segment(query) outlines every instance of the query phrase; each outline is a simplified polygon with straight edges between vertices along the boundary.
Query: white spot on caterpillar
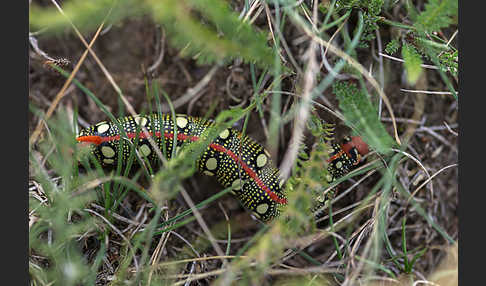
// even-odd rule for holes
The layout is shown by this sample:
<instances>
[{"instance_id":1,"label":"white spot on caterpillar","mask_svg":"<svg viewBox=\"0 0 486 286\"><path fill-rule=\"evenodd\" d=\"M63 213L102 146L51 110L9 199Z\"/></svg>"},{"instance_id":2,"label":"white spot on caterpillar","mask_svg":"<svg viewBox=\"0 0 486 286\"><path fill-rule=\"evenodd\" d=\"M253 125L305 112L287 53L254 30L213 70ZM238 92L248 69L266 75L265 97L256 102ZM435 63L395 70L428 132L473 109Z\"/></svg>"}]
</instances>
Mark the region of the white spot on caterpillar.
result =
<instances>
[{"instance_id":1,"label":"white spot on caterpillar","mask_svg":"<svg viewBox=\"0 0 486 286\"><path fill-rule=\"evenodd\" d=\"M143 144L139 149L140 153L144 156L146 156L150 155L151 151L151 149L147 144Z\"/></svg>"},{"instance_id":2,"label":"white spot on caterpillar","mask_svg":"<svg viewBox=\"0 0 486 286\"><path fill-rule=\"evenodd\" d=\"M241 188L245 183L246 182L240 179L236 179L235 182L234 180L231 186L233 190L240 190Z\"/></svg>"},{"instance_id":3,"label":"white spot on caterpillar","mask_svg":"<svg viewBox=\"0 0 486 286\"><path fill-rule=\"evenodd\" d=\"M102 154L106 157L108 158L112 158L115 154L115 152L112 147L106 146L102 146L101 149Z\"/></svg>"},{"instance_id":4,"label":"white spot on caterpillar","mask_svg":"<svg viewBox=\"0 0 486 286\"><path fill-rule=\"evenodd\" d=\"M110 127L110 125L106 123L101 123L101 124L97 126L97 132L101 134L106 132Z\"/></svg>"},{"instance_id":5,"label":"white spot on caterpillar","mask_svg":"<svg viewBox=\"0 0 486 286\"><path fill-rule=\"evenodd\" d=\"M144 126L146 126L147 120L148 122L147 118L140 116L138 116L134 118L135 122L139 125Z\"/></svg>"},{"instance_id":6,"label":"white spot on caterpillar","mask_svg":"<svg viewBox=\"0 0 486 286\"><path fill-rule=\"evenodd\" d=\"M204 172L203 170L203 174L210 176L214 176L214 173L213 173L209 171L205 170Z\"/></svg>"},{"instance_id":7,"label":"white spot on caterpillar","mask_svg":"<svg viewBox=\"0 0 486 286\"><path fill-rule=\"evenodd\" d=\"M265 203L261 203L263 204L258 205L256 209L256 211L260 214L265 214L267 211L269 207L269 205Z\"/></svg>"},{"instance_id":8,"label":"white spot on caterpillar","mask_svg":"<svg viewBox=\"0 0 486 286\"><path fill-rule=\"evenodd\" d=\"M328 182L332 182L333 180L333 178L329 173L326 177L326 178Z\"/></svg>"},{"instance_id":9,"label":"white spot on caterpillar","mask_svg":"<svg viewBox=\"0 0 486 286\"><path fill-rule=\"evenodd\" d=\"M105 159L102 161L106 164L113 164L114 162L114 160L112 159Z\"/></svg>"},{"instance_id":10,"label":"white spot on caterpillar","mask_svg":"<svg viewBox=\"0 0 486 286\"><path fill-rule=\"evenodd\" d=\"M187 126L188 122L188 120L184 117L177 117L176 119L176 123L179 128L185 128Z\"/></svg>"},{"instance_id":11,"label":"white spot on caterpillar","mask_svg":"<svg viewBox=\"0 0 486 286\"><path fill-rule=\"evenodd\" d=\"M335 163L337 164L335 165L337 169L341 169L343 164L341 163L343 162L339 161Z\"/></svg>"},{"instance_id":12,"label":"white spot on caterpillar","mask_svg":"<svg viewBox=\"0 0 486 286\"><path fill-rule=\"evenodd\" d=\"M206 162L206 166L208 170L215 170L217 167L217 163L218 163L216 159L216 158L212 157L214 158L209 158Z\"/></svg>"},{"instance_id":13,"label":"white spot on caterpillar","mask_svg":"<svg viewBox=\"0 0 486 286\"><path fill-rule=\"evenodd\" d=\"M257 157L256 161L257 167L261 167L265 166L268 160L266 155L265 154L261 154Z\"/></svg>"},{"instance_id":14,"label":"white spot on caterpillar","mask_svg":"<svg viewBox=\"0 0 486 286\"><path fill-rule=\"evenodd\" d=\"M221 139L225 139L228 138L228 137L230 133L228 129L226 129L220 133L219 136Z\"/></svg>"}]
</instances>

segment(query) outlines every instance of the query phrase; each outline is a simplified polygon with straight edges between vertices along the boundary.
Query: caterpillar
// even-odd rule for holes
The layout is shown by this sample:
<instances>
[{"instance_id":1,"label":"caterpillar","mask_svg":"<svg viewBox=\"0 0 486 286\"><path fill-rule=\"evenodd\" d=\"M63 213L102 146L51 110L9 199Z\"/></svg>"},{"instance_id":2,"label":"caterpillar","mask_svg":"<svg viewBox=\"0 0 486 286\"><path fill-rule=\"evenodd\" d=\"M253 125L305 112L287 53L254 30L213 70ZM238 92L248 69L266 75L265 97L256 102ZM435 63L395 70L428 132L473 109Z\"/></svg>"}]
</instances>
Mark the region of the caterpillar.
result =
<instances>
[{"instance_id":1,"label":"caterpillar","mask_svg":"<svg viewBox=\"0 0 486 286\"><path fill-rule=\"evenodd\" d=\"M341 144L333 142L329 151L329 158L327 159L328 167L328 174L326 180L330 184L339 178L343 176L355 168L362 161L362 157L369 152L369 146L358 136L345 136ZM316 202L312 210L316 217L320 216L320 210L325 204L325 197L319 194L316 198Z\"/></svg>"},{"instance_id":2,"label":"caterpillar","mask_svg":"<svg viewBox=\"0 0 486 286\"><path fill-rule=\"evenodd\" d=\"M251 138L232 128L224 129L210 144L200 156L196 164L199 172L211 176L215 176L221 185L225 187L231 187L231 191L246 208L252 211L257 218L265 222L278 216L283 205L287 204L287 198L283 191L284 182L279 175L279 171L272 162L269 152ZM117 119L118 124L111 122L103 121L81 130L76 139L79 143L90 144L92 155L105 167L116 166L118 162L118 152L122 148L122 164L127 161L130 154L130 144L125 144L120 148L121 133L117 125L121 126L129 140L134 143L135 138L140 138L136 150L150 162L156 163L158 158L147 138L145 133L140 131L141 126L146 127L156 143L158 148L162 150L164 141L168 159L170 159L175 140L176 149L186 142L197 141L206 130L215 124L211 120L179 114L174 118L169 114L161 115L153 114L144 116L128 116ZM344 174L360 161L360 156L367 153L367 145L358 137L354 137L342 144L333 144L332 152L329 159L330 181Z\"/></svg>"}]
</instances>

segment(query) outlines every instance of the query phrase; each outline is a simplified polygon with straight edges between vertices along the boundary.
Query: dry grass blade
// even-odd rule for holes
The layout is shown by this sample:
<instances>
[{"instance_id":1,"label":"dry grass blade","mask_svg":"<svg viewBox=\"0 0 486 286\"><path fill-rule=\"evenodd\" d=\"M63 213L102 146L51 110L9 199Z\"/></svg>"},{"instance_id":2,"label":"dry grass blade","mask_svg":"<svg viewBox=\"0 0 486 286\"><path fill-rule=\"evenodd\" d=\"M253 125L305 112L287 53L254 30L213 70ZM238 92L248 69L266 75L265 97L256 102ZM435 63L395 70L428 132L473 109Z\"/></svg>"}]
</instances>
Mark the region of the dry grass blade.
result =
<instances>
[{"instance_id":1,"label":"dry grass blade","mask_svg":"<svg viewBox=\"0 0 486 286\"><path fill-rule=\"evenodd\" d=\"M401 88L400 91L402 91L412 93L422 93L427 94L444 95L452 95L452 93L448 91L437 91L419 90L413 90L405 89ZM460 92L456 92L457 96L459 93Z\"/></svg>"},{"instance_id":2,"label":"dry grass blade","mask_svg":"<svg viewBox=\"0 0 486 286\"><path fill-rule=\"evenodd\" d=\"M193 212L196 218L196 219L201 226L211 243L216 252L217 252L218 256L222 257L222 262L224 264L228 263L227 262L225 258L223 258L225 256L224 252L216 241L214 237L208 227L201 215L199 211L196 207L194 203L185 189L181 187L181 191L180 192L185 200L188 204Z\"/></svg>"},{"instance_id":3,"label":"dry grass blade","mask_svg":"<svg viewBox=\"0 0 486 286\"><path fill-rule=\"evenodd\" d=\"M439 170L422 183L419 187L416 188L408 199L407 201L409 202L416 194L419 190L423 188L427 183L431 182L433 178L439 174L447 169L454 167L458 167L458 164L453 164L444 167Z\"/></svg>"},{"instance_id":4,"label":"dry grass blade","mask_svg":"<svg viewBox=\"0 0 486 286\"><path fill-rule=\"evenodd\" d=\"M209 71L196 85L188 89L187 90L183 95L179 97L175 100L173 102L174 109L178 109L177 108L182 106L191 100L196 96L198 95L198 93L206 87L216 73L220 67L219 65L214 65ZM161 111L165 113L170 111L170 106L167 104L162 104L161 107Z\"/></svg>"},{"instance_id":5,"label":"dry grass blade","mask_svg":"<svg viewBox=\"0 0 486 286\"><path fill-rule=\"evenodd\" d=\"M308 27L304 24L298 26L310 37L315 41L321 45L325 46L330 51L340 57L347 62L352 66L358 70L370 83L374 88L379 95L383 100L389 112L391 117L394 130L394 134L396 142L401 146L401 142L399 138L396 124L395 119L394 113L388 98L383 91L376 80L371 76L369 74L363 66L358 62L343 51L318 36L307 28Z\"/></svg>"},{"instance_id":6,"label":"dry grass blade","mask_svg":"<svg viewBox=\"0 0 486 286\"><path fill-rule=\"evenodd\" d=\"M29 141L29 145L32 146L35 144L42 131L43 122L51 117L54 111L57 107L61 99L64 97L66 89L68 88L79 69L81 65L85 59L87 55L88 51L90 51L92 45L93 45L102 29L105 22L101 23L91 41L87 46L87 48L74 68L69 77L66 81L61 89L56 96L51 105L45 114L44 119L40 119Z\"/></svg>"},{"instance_id":7,"label":"dry grass blade","mask_svg":"<svg viewBox=\"0 0 486 286\"><path fill-rule=\"evenodd\" d=\"M125 237L121 231L103 216L100 214L90 209L85 209L83 210L94 215L100 218L111 228L126 242L128 246L132 251L132 253L135 253L134 249L129 239ZM135 255L134 254L133 259L135 267L137 270L138 272L139 267L137 259Z\"/></svg>"},{"instance_id":8,"label":"dry grass blade","mask_svg":"<svg viewBox=\"0 0 486 286\"><path fill-rule=\"evenodd\" d=\"M319 71L316 59L316 54L317 46L314 41L312 41L307 52L308 62L306 71L304 75L303 94L294 121L294 125L290 142L289 147L280 166L280 175L283 180L287 180L290 175L293 166L298 154L300 145L301 145L303 139L303 135L309 114L309 110L311 107L311 94L316 82L316 76Z\"/></svg>"}]
</instances>

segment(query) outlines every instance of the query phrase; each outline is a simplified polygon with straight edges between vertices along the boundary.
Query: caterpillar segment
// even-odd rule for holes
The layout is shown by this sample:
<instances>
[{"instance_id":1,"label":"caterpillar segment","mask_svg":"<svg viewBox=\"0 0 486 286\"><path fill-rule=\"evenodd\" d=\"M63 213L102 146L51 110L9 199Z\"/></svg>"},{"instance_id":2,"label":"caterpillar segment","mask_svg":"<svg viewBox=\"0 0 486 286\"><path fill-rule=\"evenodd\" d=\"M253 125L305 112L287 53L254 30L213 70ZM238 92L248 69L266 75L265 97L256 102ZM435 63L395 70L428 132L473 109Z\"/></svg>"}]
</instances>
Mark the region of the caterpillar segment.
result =
<instances>
[{"instance_id":1,"label":"caterpillar segment","mask_svg":"<svg viewBox=\"0 0 486 286\"><path fill-rule=\"evenodd\" d=\"M359 137L357 136L350 137L346 136L341 144L335 142L331 144L331 148L329 152L328 167L328 174L326 179L329 184L356 168L356 167L362 160L362 156L366 155L369 151L368 145ZM326 199L323 195L317 196L316 204L312 210L317 218L321 215L326 203Z\"/></svg>"},{"instance_id":2,"label":"caterpillar segment","mask_svg":"<svg viewBox=\"0 0 486 286\"><path fill-rule=\"evenodd\" d=\"M283 191L278 169L274 166L267 151L258 143L236 130L229 128L222 131L201 155L196 164L199 172L211 176L215 176L222 186L232 188L232 192L245 207L252 211L257 218L263 221L268 221L278 216L282 206L287 203L287 199ZM158 158L146 136L141 130L141 126L147 127L150 136L154 138L158 148L162 150L164 141L167 156L170 160L175 139L176 147L181 147L184 142L197 141L204 131L213 126L214 122L204 119L180 114L174 119L170 114L162 115L161 119L157 114L143 116L129 116L117 119L119 124L133 145L138 137L137 152L151 163L157 164ZM103 167L112 167L118 164L118 153L120 149L120 140L124 140L117 125L111 122L103 121L81 131L77 137L78 142L91 145L91 151ZM129 157L132 144L122 144L122 165L126 164Z\"/></svg>"}]
</instances>

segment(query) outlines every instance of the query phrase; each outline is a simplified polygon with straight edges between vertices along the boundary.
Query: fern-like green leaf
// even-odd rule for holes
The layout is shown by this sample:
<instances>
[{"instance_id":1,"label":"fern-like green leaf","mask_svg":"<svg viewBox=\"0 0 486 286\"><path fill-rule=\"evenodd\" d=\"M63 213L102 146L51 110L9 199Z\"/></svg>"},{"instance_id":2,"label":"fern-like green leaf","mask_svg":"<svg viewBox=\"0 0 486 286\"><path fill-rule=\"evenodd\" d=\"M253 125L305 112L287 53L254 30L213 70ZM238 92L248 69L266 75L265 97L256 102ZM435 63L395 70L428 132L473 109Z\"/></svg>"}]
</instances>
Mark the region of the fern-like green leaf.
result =
<instances>
[{"instance_id":1,"label":"fern-like green leaf","mask_svg":"<svg viewBox=\"0 0 486 286\"><path fill-rule=\"evenodd\" d=\"M429 32L439 31L441 29L447 27L453 23L458 14L458 0L429 0L425 6L425 10L419 14L416 21L415 26L418 30Z\"/></svg>"},{"instance_id":2,"label":"fern-like green leaf","mask_svg":"<svg viewBox=\"0 0 486 286\"><path fill-rule=\"evenodd\" d=\"M391 55L392 55L397 52L400 45L399 41L396 39L394 39L389 42L388 43L385 48L385 52Z\"/></svg>"},{"instance_id":3,"label":"fern-like green leaf","mask_svg":"<svg viewBox=\"0 0 486 286\"><path fill-rule=\"evenodd\" d=\"M379 153L383 154L387 154L394 143L393 139L387 132L385 128L379 120L377 111L364 91L358 88L355 84L344 82L336 82L333 86L333 90L339 101L339 106L346 119L346 124L355 128L366 143L368 143L370 147Z\"/></svg>"},{"instance_id":4,"label":"fern-like green leaf","mask_svg":"<svg viewBox=\"0 0 486 286\"><path fill-rule=\"evenodd\" d=\"M270 67L273 63L273 51L267 44L266 37L263 33L256 31L249 23L240 21L236 14L230 10L227 4L220 0L183 0L168 0L160 1L150 0L153 18L164 25L171 34L173 43L182 48L190 54L196 54L200 62L206 63L218 60L227 60L240 57L247 62L253 62L262 67ZM205 24L201 24L201 16Z\"/></svg>"},{"instance_id":5,"label":"fern-like green leaf","mask_svg":"<svg viewBox=\"0 0 486 286\"><path fill-rule=\"evenodd\" d=\"M422 72L422 61L421 56L414 47L408 44L404 44L402 48L402 56L405 62L406 63L404 63L407 74L407 80L408 80L410 84L414 85L418 79Z\"/></svg>"},{"instance_id":6,"label":"fern-like green leaf","mask_svg":"<svg viewBox=\"0 0 486 286\"><path fill-rule=\"evenodd\" d=\"M65 15L63 15L53 6L46 8L42 8L33 3L30 7L29 23L32 30L42 29L47 27L49 33L57 33L61 32L66 28L70 26L69 20L81 31L90 31L96 29L105 19L105 25L117 22L129 16L136 16L144 10L145 6L140 4L134 0L117 1L111 0L73 0L69 1L63 1L61 8Z\"/></svg>"}]
</instances>

